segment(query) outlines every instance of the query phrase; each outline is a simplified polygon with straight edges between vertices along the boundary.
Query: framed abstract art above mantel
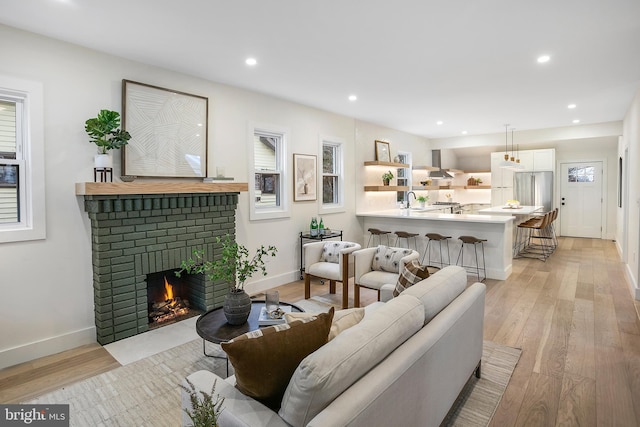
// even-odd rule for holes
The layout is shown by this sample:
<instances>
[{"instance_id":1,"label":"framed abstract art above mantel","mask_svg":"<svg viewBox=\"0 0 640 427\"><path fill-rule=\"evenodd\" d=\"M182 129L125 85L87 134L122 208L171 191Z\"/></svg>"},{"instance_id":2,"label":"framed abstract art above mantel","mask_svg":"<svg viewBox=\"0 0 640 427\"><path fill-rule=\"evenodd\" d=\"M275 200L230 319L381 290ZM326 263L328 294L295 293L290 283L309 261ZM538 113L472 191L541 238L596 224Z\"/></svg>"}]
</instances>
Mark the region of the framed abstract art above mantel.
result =
<instances>
[{"instance_id":1,"label":"framed abstract art above mantel","mask_svg":"<svg viewBox=\"0 0 640 427\"><path fill-rule=\"evenodd\" d=\"M207 177L208 98L123 79L122 88L123 112L122 127L132 135L128 144L123 147L122 158L122 174L143 177L197 178Z\"/></svg>"}]
</instances>

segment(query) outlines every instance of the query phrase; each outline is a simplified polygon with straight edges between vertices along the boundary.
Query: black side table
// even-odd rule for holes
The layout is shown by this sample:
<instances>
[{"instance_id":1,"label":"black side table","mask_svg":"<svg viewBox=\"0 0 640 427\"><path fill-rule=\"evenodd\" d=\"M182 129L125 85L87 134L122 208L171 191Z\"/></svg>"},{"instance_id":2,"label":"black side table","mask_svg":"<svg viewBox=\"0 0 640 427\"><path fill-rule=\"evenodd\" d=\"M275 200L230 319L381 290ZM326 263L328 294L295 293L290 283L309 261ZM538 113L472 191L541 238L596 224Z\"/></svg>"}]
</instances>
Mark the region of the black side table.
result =
<instances>
[{"instance_id":1,"label":"black side table","mask_svg":"<svg viewBox=\"0 0 640 427\"><path fill-rule=\"evenodd\" d=\"M228 375L228 359L224 356L209 354L206 351L206 341L218 344L229 341L247 332L257 330L260 326L258 322L261 309L265 306L265 300L257 301L252 301L251 312L246 323L242 325L230 325L227 321L222 307L215 308L200 316L196 323L196 330L198 334L203 340L203 352L205 356L223 359L227 359L227 377ZM304 310L293 304L284 302L280 302L280 306L291 306L293 312L304 312Z\"/></svg>"},{"instance_id":2,"label":"black side table","mask_svg":"<svg viewBox=\"0 0 640 427\"><path fill-rule=\"evenodd\" d=\"M321 241L340 237L339 238L341 242L343 239L343 230L331 230L330 232L319 235L313 236L308 232L299 232L300 244L300 280L304 279L304 275L303 250L303 241L306 240Z\"/></svg>"}]
</instances>

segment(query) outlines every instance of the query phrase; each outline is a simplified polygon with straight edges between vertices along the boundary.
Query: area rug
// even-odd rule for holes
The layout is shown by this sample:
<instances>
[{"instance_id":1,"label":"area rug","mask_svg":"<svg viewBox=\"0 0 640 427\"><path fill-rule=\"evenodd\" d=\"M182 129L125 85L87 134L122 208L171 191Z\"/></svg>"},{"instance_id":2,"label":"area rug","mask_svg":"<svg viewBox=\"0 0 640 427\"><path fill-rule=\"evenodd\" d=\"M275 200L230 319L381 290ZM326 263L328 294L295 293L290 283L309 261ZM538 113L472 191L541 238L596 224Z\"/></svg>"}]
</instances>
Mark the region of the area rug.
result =
<instances>
[{"instance_id":1,"label":"area rug","mask_svg":"<svg viewBox=\"0 0 640 427\"><path fill-rule=\"evenodd\" d=\"M209 358L202 354L202 340L195 340L161 353L74 384L44 395L27 403L40 404L66 403L70 405L70 425L79 427L96 426L179 426L181 422L180 391L179 383L191 373L203 369L212 370L220 376L225 376L226 364L225 360ZM443 424L449 426L482 426L488 424L499 403L520 355L520 350L485 341L483 354L482 379L471 378Z\"/></svg>"}]
</instances>

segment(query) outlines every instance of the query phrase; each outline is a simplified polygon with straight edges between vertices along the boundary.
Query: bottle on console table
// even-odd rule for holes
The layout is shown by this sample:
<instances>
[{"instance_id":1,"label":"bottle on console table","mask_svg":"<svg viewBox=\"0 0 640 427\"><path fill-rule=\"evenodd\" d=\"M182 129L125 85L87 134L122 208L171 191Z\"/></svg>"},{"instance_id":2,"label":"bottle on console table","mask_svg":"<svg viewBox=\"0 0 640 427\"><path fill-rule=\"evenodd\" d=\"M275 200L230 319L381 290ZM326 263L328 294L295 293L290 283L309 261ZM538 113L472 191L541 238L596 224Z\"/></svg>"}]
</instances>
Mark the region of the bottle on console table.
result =
<instances>
[{"instance_id":1,"label":"bottle on console table","mask_svg":"<svg viewBox=\"0 0 640 427\"><path fill-rule=\"evenodd\" d=\"M320 220L318 228L318 233L320 236L324 236L325 235L325 231L323 221L321 217Z\"/></svg>"},{"instance_id":2,"label":"bottle on console table","mask_svg":"<svg viewBox=\"0 0 640 427\"><path fill-rule=\"evenodd\" d=\"M310 226L310 233L311 237L316 237L318 234L318 225L316 217L312 217L311 223Z\"/></svg>"}]
</instances>

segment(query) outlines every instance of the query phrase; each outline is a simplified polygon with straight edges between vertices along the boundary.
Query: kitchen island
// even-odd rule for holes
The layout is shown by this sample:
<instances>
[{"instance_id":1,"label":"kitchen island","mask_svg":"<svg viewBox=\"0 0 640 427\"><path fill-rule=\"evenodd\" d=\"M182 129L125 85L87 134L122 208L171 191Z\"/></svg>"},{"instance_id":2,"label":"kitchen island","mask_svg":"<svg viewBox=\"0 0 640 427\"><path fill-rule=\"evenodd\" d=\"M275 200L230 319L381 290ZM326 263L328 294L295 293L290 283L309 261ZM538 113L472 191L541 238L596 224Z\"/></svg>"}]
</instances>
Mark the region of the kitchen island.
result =
<instances>
[{"instance_id":1,"label":"kitchen island","mask_svg":"<svg viewBox=\"0 0 640 427\"><path fill-rule=\"evenodd\" d=\"M449 245L451 263L455 265L461 245L459 236L468 235L487 240L484 244L484 248L486 260L486 278L504 280L511 274L512 268L513 227L514 217L509 215L480 215L435 213L431 212L432 208L429 206L425 208L397 209L357 213L356 215L362 222L365 233L362 241L367 242L369 238L368 228L375 228L391 232L400 231L418 233L417 248L421 258L425 251L427 242L425 233L437 233L451 237ZM465 248L465 265L471 259ZM409 245L413 249L413 238ZM395 245L393 238L390 245Z\"/></svg>"}]
</instances>

